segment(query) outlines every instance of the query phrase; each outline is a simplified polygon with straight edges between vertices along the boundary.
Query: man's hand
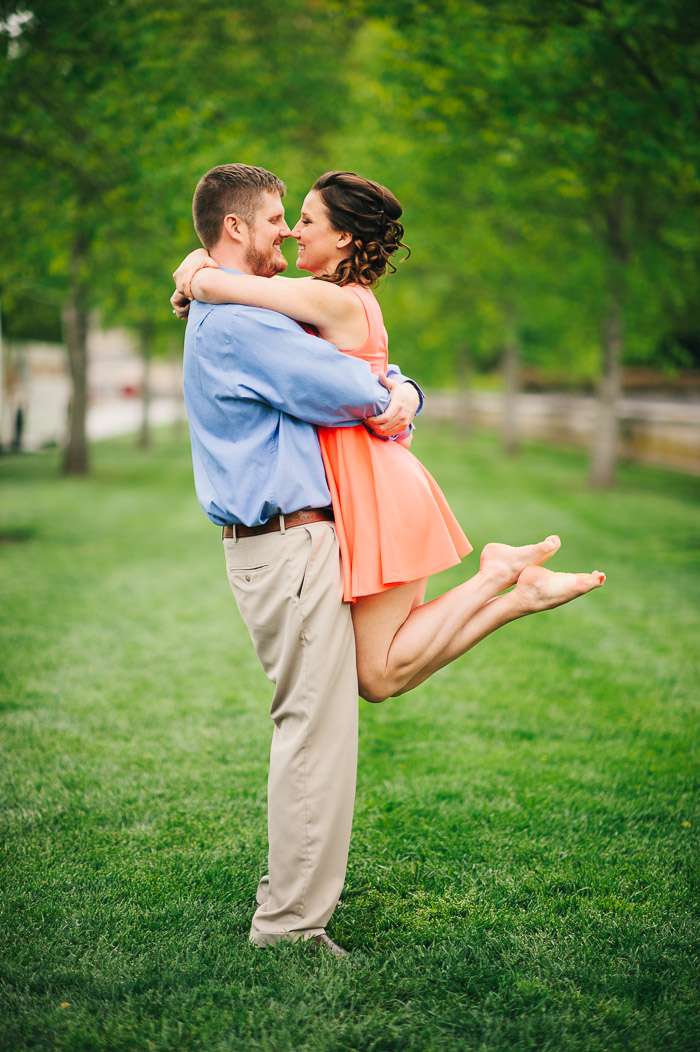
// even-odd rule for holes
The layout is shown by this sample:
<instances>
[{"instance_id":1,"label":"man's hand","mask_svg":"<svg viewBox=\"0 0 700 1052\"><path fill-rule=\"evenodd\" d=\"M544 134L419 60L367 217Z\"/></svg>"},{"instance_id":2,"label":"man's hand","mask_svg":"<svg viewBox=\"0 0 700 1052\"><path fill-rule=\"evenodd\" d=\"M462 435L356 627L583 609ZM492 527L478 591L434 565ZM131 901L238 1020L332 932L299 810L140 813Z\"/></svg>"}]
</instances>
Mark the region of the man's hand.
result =
<instances>
[{"instance_id":1,"label":"man's hand","mask_svg":"<svg viewBox=\"0 0 700 1052\"><path fill-rule=\"evenodd\" d=\"M414 385L409 382L401 382L387 378L384 374L379 374L378 378L380 382L390 393L391 398L387 409L380 415L368 418L366 422L374 432L384 437L390 437L404 432L410 425L420 405L419 395Z\"/></svg>"},{"instance_id":2,"label":"man's hand","mask_svg":"<svg viewBox=\"0 0 700 1052\"><path fill-rule=\"evenodd\" d=\"M173 275L176 286L176 291L171 297L170 301L175 315L182 320L187 318L190 302L193 298L191 286L195 274L204 267L218 268L218 264L212 259L204 249L196 249L183 260Z\"/></svg>"},{"instance_id":3,"label":"man's hand","mask_svg":"<svg viewBox=\"0 0 700 1052\"><path fill-rule=\"evenodd\" d=\"M193 298L191 284L195 274L204 267L218 268L218 264L210 257L204 248L194 250L180 264L173 275L177 291L190 300Z\"/></svg>"},{"instance_id":4,"label":"man's hand","mask_svg":"<svg viewBox=\"0 0 700 1052\"><path fill-rule=\"evenodd\" d=\"M188 315L191 300L186 296L176 290L171 297L170 301L173 308L173 313L181 320L186 320Z\"/></svg>"}]
</instances>

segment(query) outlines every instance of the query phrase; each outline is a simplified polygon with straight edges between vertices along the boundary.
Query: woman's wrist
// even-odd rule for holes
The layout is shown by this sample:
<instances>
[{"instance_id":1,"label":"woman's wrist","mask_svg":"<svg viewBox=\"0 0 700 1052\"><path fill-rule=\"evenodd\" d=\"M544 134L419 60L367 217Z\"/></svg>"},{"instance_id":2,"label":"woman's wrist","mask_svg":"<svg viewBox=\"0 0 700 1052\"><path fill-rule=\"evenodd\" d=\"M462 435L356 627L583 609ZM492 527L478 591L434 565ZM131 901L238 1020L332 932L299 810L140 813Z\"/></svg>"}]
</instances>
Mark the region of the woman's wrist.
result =
<instances>
[{"instance_id":1,"label":"woman's wrist","mask_svg":"<svg viewBox=\"0 0 700 1052\"><path fill-rule=\"evenodd\" d=\"M196 269L189 280L190 296L191 299L201 299L202 288L201 281L201 272L208 267L204 263Z\"/></svg>"},{"instance_id":2,"label":"woman's wrist","mask_svg":"<svg viewBox=\"0 0 700 1052\"><path fill-rule=\"evenodd\" d=\"M218 264L210 257L205 249L201 248L193 251L185 258L174 273L173 276L177 290L190 299L194 298L192 292L192 282L196 273L203 268L208 267L218 268Z\"/></svg>"}]
</instances>

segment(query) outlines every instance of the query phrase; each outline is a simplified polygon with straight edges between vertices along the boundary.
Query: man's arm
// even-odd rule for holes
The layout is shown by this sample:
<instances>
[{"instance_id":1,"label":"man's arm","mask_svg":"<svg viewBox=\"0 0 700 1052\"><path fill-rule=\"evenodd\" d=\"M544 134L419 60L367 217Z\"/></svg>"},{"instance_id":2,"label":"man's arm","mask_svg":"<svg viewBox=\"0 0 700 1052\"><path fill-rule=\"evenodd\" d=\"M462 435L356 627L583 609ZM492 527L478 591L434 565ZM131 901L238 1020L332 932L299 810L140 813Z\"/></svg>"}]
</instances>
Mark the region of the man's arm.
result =
<instances>
[{"instance_id":1,"label":"man's arm","mask_svg":"<svg viewBox=\"0 0 700 1052\"><path fill-rule=\"evenodd\" d=\"M346 426L362 422L366 417L385 413L390 400L387 390L372 373L367 363L342 353L326 341L306 333L286 316L264 309L226 305L213 308L194 303L195 314L190 316L191 335L196 341L195 351L199 367L208 372L222 398L235 398L266 403L286 414L318 426Z\"/></svg>"},{"instance_id":2,"label":"man's arm","mask_svg":"<svg viewBox=\"0 0 700 1052\"><path fill-rule=\"evenodd\" d=\"M412 426L413 417L423 409L424 397L422 390L414 380L404 377L397 366L389 362L386 375L391 384L384 384L390 395L389 403L384 412L367 418L367 422L374 432L385 438L402 436L407 433ZM191 300L177 289L171 298L174 314L184 321L188 314ZM209 258L202 249L190 255L203 255L205 259Z\"/></svg>"}]
</instances>

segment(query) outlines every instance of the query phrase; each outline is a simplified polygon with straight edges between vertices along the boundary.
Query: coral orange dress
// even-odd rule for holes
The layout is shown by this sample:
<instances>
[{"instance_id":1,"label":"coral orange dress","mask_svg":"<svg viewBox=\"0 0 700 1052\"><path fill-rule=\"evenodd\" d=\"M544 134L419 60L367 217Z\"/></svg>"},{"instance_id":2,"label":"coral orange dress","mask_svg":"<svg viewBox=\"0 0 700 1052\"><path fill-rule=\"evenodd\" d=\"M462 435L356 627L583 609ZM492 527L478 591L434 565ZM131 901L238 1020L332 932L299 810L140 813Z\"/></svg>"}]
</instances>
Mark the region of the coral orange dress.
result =
<instances>
[{"instance_id":1,"label":"coral orange dress","mask_svg":"<svg viewBox=\"0 0 700 1052\"><path fill-rule=\"evenodd\" d=\"M341 428L318 428L320 445L331 494L343 566L344 601L353 603L357 597L381 592L398 584L422 579L456 564L472 549L435 480L410 451L400 443L375 437L363 425ZM349 294L357 296L363 305L369 325L369 338L359 349L342 352L367 361L374 373L385 372L388 364L388 340L380 307L371 291L359 285L346 285Z\"/></svg>"}]
</instances>

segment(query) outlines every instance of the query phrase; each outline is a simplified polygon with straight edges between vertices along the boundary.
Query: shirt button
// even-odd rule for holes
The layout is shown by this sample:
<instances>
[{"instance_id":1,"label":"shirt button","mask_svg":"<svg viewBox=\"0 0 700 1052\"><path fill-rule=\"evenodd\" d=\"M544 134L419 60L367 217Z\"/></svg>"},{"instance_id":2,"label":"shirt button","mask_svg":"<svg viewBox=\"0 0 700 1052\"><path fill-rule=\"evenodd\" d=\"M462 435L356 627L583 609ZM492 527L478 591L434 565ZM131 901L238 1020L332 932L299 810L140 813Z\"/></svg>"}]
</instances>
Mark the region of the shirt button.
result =
<instances>
[{"instance_id":1,"label":"shirt button","mask_svg":"<svg viewBox=\"0 0 700 1052\"><path fill-rule=\"evenodd\" d=\"M245 575L245 580L249 582L250 582L251 578L252 577L248 574Z\"/></svg>"}]
</instances>

